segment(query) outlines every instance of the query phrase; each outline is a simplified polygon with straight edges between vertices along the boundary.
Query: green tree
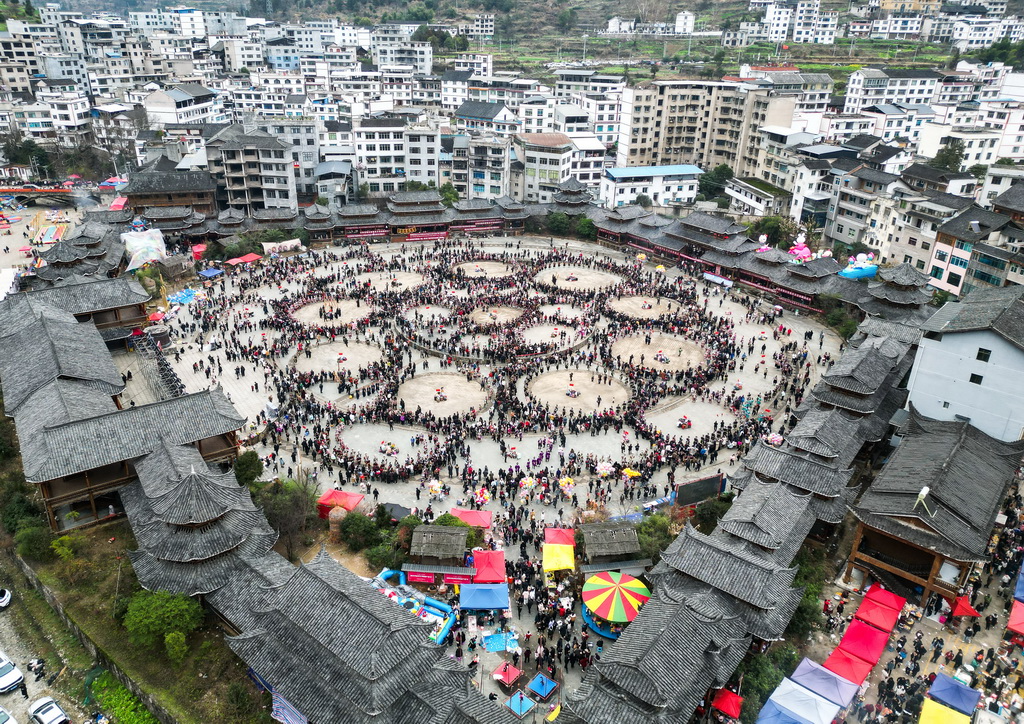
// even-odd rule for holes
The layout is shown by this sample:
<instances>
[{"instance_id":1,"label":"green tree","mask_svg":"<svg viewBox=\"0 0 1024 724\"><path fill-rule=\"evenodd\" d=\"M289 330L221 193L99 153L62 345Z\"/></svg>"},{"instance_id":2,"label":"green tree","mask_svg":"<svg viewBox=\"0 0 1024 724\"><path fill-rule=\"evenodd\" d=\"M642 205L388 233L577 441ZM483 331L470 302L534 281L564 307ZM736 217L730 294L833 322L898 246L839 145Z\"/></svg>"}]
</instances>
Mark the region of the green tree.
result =
<instances>
[{"instance_id":1,"label":"green tree","mask_svg":"<svg viewBox=\"0 0 1024 724\"><path fill-rule=\"evenodd\" d=\"M460 519L449 513L445 513L433 521L433 525L468 528L469 532L467 536L467 547L469 550L482 544L483 537L480 530L469 525Z\"/></svg>"},{"instance_id":2,"label":"green tree","mask_svg":"<svg viewBox=\"0 0 1024 724\"><path fill-rule=\"evenodd\" d=\"M714 198L723 194L726 182L734 176L733 170L726 164L721 164L709 172L702 174L699 178L699 193L703 195L707 198Z\"/></svg>"},{"instance_id":3,"label":"green tree","mask_svg":"<svg viewBox=\"0 0 1024 724\"><path fill-rule=\"evenodd\" d=\"M453 206L459 199L459 195L452 182L444 183L439 189L439 192L442 198L442 202L447 206Z\"/></svg>"},{"instance_id":4,"label":"green tree","mask_svg":"<svg viewBox=\"0 0 1024 724\"><path fill-rule=\"evenodd\" d=\"M577 24L578 14L575 8L566 8L558 13L556 21L559 29L563 31L569 31Z\"/></svg>"},{"instance_id":5,"label":"green tree","mask_svg":"<svg viewBox=\"0 0 1024 724\"><path fill-rule=\"evenodd\" d=\"M269 523L285 544L286 554L289 559L294 559L301 538L311 517L315 517L315 490L306 479L302 482L295 480L276 481L268 484L260 490L258 498Z\"/></svg>"},{"instance_id":6,"label":"green tree","mask_svg":"<svg viewBox=\"0 0 1024 724\"><path fill-rule=\"evenodd\" d=\"M664 514L654 514L643 518L636 526L637 535L643 556L657 562L660 558L661 553L668 547L675 538L670 529L670 518Z\"/></svg>"},{"instance_id":7,"label":"green tree","mask_svg":"<svg viewBox=\"0 0 1024 724\"><path fill-rule=\"evenodd\" d=\"M773 645L764 655L749 656L742 661L736 673L742 677L744 701L741 713L741 721L745 724L755 724L765 701L769 698L785 677L792 673L800 659L799 652L789 643Z\"/></svg>"},{"instance_id":8,"label":"green tree","mask_svg":"<svg viewBox=\"0 0 1024 724\"><path fill-rule=\"evenodd\" d=\"M965 150L964 142L959 139L951 139L946 145L939 149L934 158L927 163L933 168L950 172L959 172L961 168L964 158Z\"/></svg>"},{"instance_id":9,"label":"green tree","mask_svg":"<svg viewBox=\"0 0 1024 724\"><path fill-rule=\"evenodd\" d=\"M572 220L566 214L559 212L555 212L547 214L546 221L549 231L554 235L561 236L566 236L571 232L573 225Z\"/></svg>"},{"instance_id":10,"label":"green tree","mask_svg":"<svg viewBox=\"0 0 1024 724\"><path fill-rule=\"evenodd\" d=\"M164 638L165 650L169 660L176 665L180 665L184 660L188 653L188 646L184 632L179 631L172 631L165 634Z\"/></svg>"},{"instance_id":11,"label":"green tree","mask_svg":"<svg viewBox=\"0 0 1024 724\"><path fill-rule=\"evenodd\" d=\"M984 164L977 164L970 166L966 171L975 177L980 181L984 179L987 173L989 166Z\"/></svg>"},{"instance_id":12,"label":"green tree","mask_svg":"<svg viewBox=\"0 0 1024 724\"><path fill-rule=\"evenodd\" d=\"M255 450L250 450L241 454L235 462L234 469L236 479L240 486L251 487L260 477L263 474L264 468L263 464L258 454Z\"/></svg>"},{"instance_id":13,"label":"green tree","mask_svg":"<svg viewBox=\"0 0 1024 724\"><path fill-rule=\"evenodd\" d=\"M55 554L51 546L53 538L50 529L40 526L25 527L18 531L14 538L18 555L29 560L43 562L52 560Z\"/></svg>"},{"instance_id":14,"label":"green tree","mask_svg":"<svg viewBox=\"0 0 1024 724\"><path fill-rule=\"evenodd\" d=\"M575 219L574 228L575 234L580 238L588 240L596 240L598 231L596 224L589 218L585 216L580 216Z\"/></svg>"},{"instance_id":15,"label":"green tree","mask_svg":"<svg viewBox=\"0 0 1024 724\"><path fill-rule=\"evenodd\" d=\"M172 594L165 591L152 592L143 590L132 595L124 621L124 625L132 642L138 646L153 647L164 642L167 634L173 632L180 632L185 635L195 630L203 621L203 612L201 606L195 599L179 594Z\"/></svg>"},{"instance_id":16,"label":"green tree","mask_svg":"<svg viewBox=\"0 0 1024 724\"><path fill-rule=\"evenodd\" d=\"M353 551L359 551L374 547L380 543L382 538L380 529L371 518L361 513L349 512L340 523L339 530L340 539Z\"/></svg>"},{"instance_id":17,"label":"green tree","mask_svg":"<svg viewBox=\"0 0 1024 724\"><path fill-rule=\"evenodd\" d=\"M693 520L694 527L699 531L706 534L712 533L720 520L728 511L731 507L733 497L731 493L707 500L697 505L694 511Z\"/></svg>"},{"instance_id":18,"label":"green tree","mask_svg":"<svg viewBox=\"0 0 1024 724\"><path fill-rule=\"evenodd\" d=\"M761 235L767 235L770 246L788 249L799 230L797 224L788 217L778 216L766 216L758 219L748 226L748 236L753 239L759 239Z\"/></svg>"},{"instance_id":19,"label":"green tree","mask_svg":"<svg viewBox=\"0 0 1024 724\"><path fill-rule=\"evenodd\" d=\"M653 204L651 197L646 194L639 194L636 198L635 203L640 206L646 209L650 209Z\"/></svg>"},{"instance_id":20,"label":"green tree","mask_svg":"<svg viewBox=\"0 0 1024 724\"><path fill-rule=\"evenodd\" d=\"M1001 157L995 161L995 166L1013 166L1017 165L1015 159L1007 157Z\"/></svg>"}]
</instances>

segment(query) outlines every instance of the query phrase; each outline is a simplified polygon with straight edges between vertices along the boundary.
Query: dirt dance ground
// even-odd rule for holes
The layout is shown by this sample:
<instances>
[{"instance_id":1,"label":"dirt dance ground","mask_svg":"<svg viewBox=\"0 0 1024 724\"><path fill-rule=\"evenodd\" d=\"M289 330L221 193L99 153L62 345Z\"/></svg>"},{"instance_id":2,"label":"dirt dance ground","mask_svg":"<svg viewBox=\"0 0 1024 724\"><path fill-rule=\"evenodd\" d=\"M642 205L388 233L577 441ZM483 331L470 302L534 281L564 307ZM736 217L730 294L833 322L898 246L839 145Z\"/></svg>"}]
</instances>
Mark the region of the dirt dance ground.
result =
<instances>
[{"instance_id":1,"label":"dirt dance ground","mask_svg":"<svg viewBox=\"0 0 1024 724\"><path fill-rule=\"evenodd\" d=\"M332 373L340 371L351 372L357 371L361 367L366 367L383 359L383 354L380 348L376 345L360 342L350 342L346 345L340 341L313 347L311 351L311 356L307 358L305 352L299 353L295 360L295 367L300 372L315 372L326 371Z\"/></svg>"},{"instance_id":2,"label":"dirt dance ground","mask_svg":"<svg viewBox=\"0 0 1024 724\"><path fill-rule=\"evenodd\" d=\"M644 334L630 335L616 340L612 346L613 355L620 355L624 363L633 354L633 364L673 372L685 369L689 366L695 367L703 363L705 355L700 345L681 336L655 332L651 334L651 344L644 344ZM667 362L657 360L656 355L660 352L667 358Z\"/></svg>"},{"instance_id":3,"label":"dirt dance ground","mask_svg":"<svg viewBox=\"0 0 1024 724\"><path fill-rule=\"evenodd\" d=\"M461 270L465 273L467 279L488 279L501 278L513 275L516 271L505 262L487 261L482 260L466 262L455 266L454 269Z\"/></svg>"},{"instance_id":4,"label":"dirt dance ground","mask_svg":"<svg viewBox=\"0 0 1024 724\"><path fill-rule=\"evenodd\" d=\"M332 325L348 324L355 321L367 318L373 311L373 307L364 303L357 304L357 300L343 300L322 302L310 304L297 309L292 315L297 321L308 325L317 326L321 324ZM326 309L335 312L336 316L325 320L320 317L320 309Z\"/></svg>"},{"instance_id":5,"label":"dirt dance ground","mask_svg":"<svg viewBox=\"0 0 1024 724\"><path fill-rule=\"evenodd\" d=\"M470 320L474 323L484 326L500 325L509 323L517 319L524 314L524 310L518 307L502 306L497 307L479 308L475 309L469 316Z\"/></svg>"},{"instance_id":6,"label":"dirt dance ground","mask_svg":"<svg viewBox=\"0 0 1024 724\"><path fill-rule=\"evenodd\" d=\"M681 307L680 303L666 298L633 296L614 299L608 302L608 307L615 311L635 319L655 319L667 314L679 314ZM644 304L651 304L651 309L644 309Z\"/></svg>"},{"instance_id":7,"label":"dirt dance ground","mask_svg":"<svg viewBox=\"0 0 1024 724\"><path fill-rule=\"evenodd\" d=\"M420 274L415 272L393 271L369 272L361 274L356 277L357 282L361 284L369 284L375 291L402 291L420 286L424 283L424 277Z\"/></svg>"},{"instance_id":8,"label":"dirt dance ground","mask_svg":"<svg viewBox=\"0 0 1024 724\"><path fill-rule=\"evenodd\" d=\"M458 413L466 413L473 409L480 410L486 401L486 392L478 382L467 380L465 375L457 373L427 373L408 380L399 387L397 396L399 400L404 401L406 411L413 412L418 407L425 411L429 410L437 416L442 417ZM437 390L443 388L448 399L444 401L434 401Z\"/></svg>"},{"instance_id":9,"label":"dirt dance ground","mask_svg":"<svg viewBox=\"0 0 1024 724\"><path fill-rule=\"evenodd\" d=\"M591 382L592 371L577 369L575 370L556 370L542 374L530 382L528 391L539 402L572 410L587 412L617 406L629 400L632 394L624 384L613 378L608 385ZM574 398L567 395L571 385L581 394Z\"/></svg>"},{"instance_id":10,"label":"dirt dance ground","mask_svg":"<svg viewBox=\"0 0 1024 724\"><path fill-rule=\"evenodd\" d=\"M623 277L609 272L582 267L565 265L546 267L535 275L535 281L561 289L570 290L598 290L610 287L621 282ZM576 281L569 281L568 276L577 276Z\"/></svg>"}]
</instances>

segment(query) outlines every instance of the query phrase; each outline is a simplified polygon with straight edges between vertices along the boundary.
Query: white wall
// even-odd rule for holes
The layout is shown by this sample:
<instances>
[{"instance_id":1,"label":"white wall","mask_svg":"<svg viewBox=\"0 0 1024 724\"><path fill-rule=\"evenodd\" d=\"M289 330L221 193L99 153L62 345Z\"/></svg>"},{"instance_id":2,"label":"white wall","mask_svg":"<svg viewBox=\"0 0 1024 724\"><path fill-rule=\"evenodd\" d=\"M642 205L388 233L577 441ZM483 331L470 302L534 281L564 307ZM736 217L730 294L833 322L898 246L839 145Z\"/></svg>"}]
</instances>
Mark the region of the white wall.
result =
<instances>
[{"instance_id":1,"label":"white wall","mask_svg":"<svg viewBox=\"0 0 1024 724\"><path fill-rule=\"evenodd\" d=\"M1024 392L1020 385L1024 367L1024 352L991 331L944 334L941 340L922 339L909 384L911 402L925 416L943 420L953 420L956 414L970 419L971 424L987 434L1004 441L1018 440L1024 435ZM976 359L979 348L992 350L988 363ZM981 385L970 382L971 374L982 375Z\"/></svg>"}]
</instances>

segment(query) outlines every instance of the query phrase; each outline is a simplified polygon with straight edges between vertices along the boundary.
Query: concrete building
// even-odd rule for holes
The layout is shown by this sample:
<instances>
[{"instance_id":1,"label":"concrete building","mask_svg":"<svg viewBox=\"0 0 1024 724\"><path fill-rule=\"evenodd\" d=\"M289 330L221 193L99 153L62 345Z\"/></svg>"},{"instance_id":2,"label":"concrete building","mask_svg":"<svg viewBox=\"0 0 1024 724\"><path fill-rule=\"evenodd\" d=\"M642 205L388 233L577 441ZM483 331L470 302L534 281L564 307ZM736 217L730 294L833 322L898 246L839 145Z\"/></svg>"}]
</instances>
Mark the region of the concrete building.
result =
<instances>
[{"instance_id":1,"label":"concrete building","mask_svg":"<svg viewBox=\"0 0 1024 724\"><path fill-rule=\"evenodd\" d=\"M289 146L284 141L257 129L248 129L240 125L229 125L206 140L205 146L208 168L217 185L217 199L221 207L248 214L269 209L297 210L297 194Z\"/></svg>"},{"instance_id":2,"label":"concrete building","mask_svg":"<svg viewBox=\"0 0 1024 724\"><path fill-rule=\"evenodd\" d=\"M935 419L965 421L988 435L1003 441L1015 441L1024 438L1024 392L1018 383L1024 370L1024 287L980 290L969 293L959 302L946 304L921 326L924 332L909 381L909 402L922 414Z\"/></svg>"},{"instance_id":3,"label":"concrete building","mask_svg":"<svg viewBox=\"0 0 1024 724\"><path fill-rule=\"evenodd\" d=\"M880 104L931 104L935 97L941 74L930 70L909 70L862 68L853 72L849 78L843 111L848 114L860 112L864 108Z\"/></svg>"},{"instance_id":4,"label":"concrete building","mask_svg":"<svg viewBox=\"0 0 1024 724\"><path fill-rule=\"evenodd\" d=\"M669 207L692 204L698 193L699 175L704 172L694 165L676 165L671 166L605 168L600 184L599 199L603 206L611 208L636 204L639 196L647 196L655 206Z\"/></svg>"},{"instance_id":5,"label":"concrete building","mask_svg":"<svg viewBox=\"0 0 1024 724\"><path fill-rule=\"evenodd\" d=\"M559 190L559 185L570 179L573 150L573 140L564 134L554 133L541 133L539 134L517 134L513 139L516 156L521 167L515 169L513 184L515 192L514 197L522 201L532 203L549 203Z\"/></svg>"}]
</instances>

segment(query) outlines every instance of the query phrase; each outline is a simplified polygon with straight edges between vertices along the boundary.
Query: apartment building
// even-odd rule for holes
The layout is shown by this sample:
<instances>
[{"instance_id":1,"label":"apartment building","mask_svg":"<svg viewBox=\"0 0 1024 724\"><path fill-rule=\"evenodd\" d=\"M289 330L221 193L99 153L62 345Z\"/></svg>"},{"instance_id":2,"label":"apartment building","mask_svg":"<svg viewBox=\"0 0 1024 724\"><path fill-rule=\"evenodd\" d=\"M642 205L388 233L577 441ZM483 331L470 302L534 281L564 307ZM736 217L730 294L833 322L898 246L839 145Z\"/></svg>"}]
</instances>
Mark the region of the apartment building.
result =
<instances>
[{"instance_id":1,"label":"apartment building","mask_svg":"<svg viewBox=\"0 0 1024 724\"><path fill-rule=\"evenodd\" d=\"M1002 138L1002 129L988 129L973 127L962 127L930 121L922 126L920 139L918 145L918 154L932 159L941 148L956 140L963 144L964 153L960 171L965 171L976 164L991 165L998 159L998 152Z\"/></svg>"},{"instance_id":2,"label":"apartment building","mask_svg":"<svg viewBox=\"0 0 1024 724\"><path fill-rule=\"evenodd\" d=\"M234 124L220 130L205 142L207 165L217 186L216 197L220 208L231 208L247 214L268 209L297 209L297 196L289 147L285 142L263 131Z\"/></svg>"},{"instance_id":3,"label":"apartment building","mask_svg":"<svg viewBox=\"0 0 1024 724\"><path fill-rule=\"evenodd\" d=\"M1024 181L1024 167L1012 165L992 165L987 170L978 195L978 204L985 208L991 208L994 199L1015 185Z\"/></svg>"},{"instance_id":4,"label":"apartment building","mask_svg":"<svg viewBox=\"0 0 1024 724\"><path fill-rule=\"evenodd\" d=\"M929 274L933 279L928 283L935 288L958 296L969 291L966 282L973 252L976 245L999 246L1002 231L1013 223L1010 216L989 211L972 204L938 227Z\"/></svg>"},{"instance_id":5,"label":"apartment building","mask_svg":"<svg viewBox=\"0 0 1024 724\"><path fill-rule=\"evenodd\" d=\"M672 166L605 168L599 188L599 200L602 205L609 208L636 204L639 196L647 196L655 206L668 207L692 204L698 194L699 176L704 172L694 165L678 165Z\"/></svg>"},{"instance_id":6,"label":"apartment building","mask_svg":"<svg viewBox=\"0 0 1024 724\"><path fill-rule=\"evenodd\" d=\"M419 42L408 41L397 43L383 43L375 44L371 52L374 64L379 66L388 65L394 66L401 65L412 66L413 72L423 74L431 74L433 64L433 52L432 45L428 42Z\"/></svg>"},{"instance_id":7,"label":"apartment building","mask_svg":"<svg viewBox=\"0 0 1024 724\"><path fill-rule=\"evenodd\" d=\"M573 149L573 140L564 134L554 133L542 133L538 134L518 134L512 139L518 162L513 177L514 196L519 200L530 203L550 203L558 190L559 185L570 178Z\"/></svg>"},{"instance_id":8,"label":"apartment building","mask_svg":"<svg viewBox=\"0 0 1024 724\"><path fill-rule=\"evenodd\" d=\"M614 94L594 93L578 93L571 96L572 101L584 111L589 119L591 128L596 137L603 142L610 148L617 141L620 130L621 111L622 101L621 93Z\"/></svg>"},{"instance_id":9,"label":"apartment building","mask_svg":"<svg viewBox=\"0 0 1024 724\"><path fill-rule=\"evenodd\" d=\"M900 198L910 192L910 188L902 180L900 176L876 170L854 160L854 169L840 171L835 164L832 194L823 235L829 245L862 243L872 248L878 258L888 258L890 241L889 235L896 222L895 209Z\"/></svg>"},{"instance_id":10,"label":"apartment building","mask_svg":"<svg viewBox=\"0 0 1024 724\"><path fill-rule=\"evenodd\" d=\"M145 108L152 128L159 129L169 124L194 123L216 123L225 121L223 102L216 93L200 85L188 83L175 85L149 93L142 104Z\"/></svg>"},{"instance_id":11,"label":"apartment building","mask_svg":"<svg viewBox=\"0 0 1024 724\"><path fill-rule=\"evenodd\" d=\"M466 137L466 157L468 161L468 178L465 189L464 199L495 199L509 195L512 187L511 157L510 150L513 140L509 137L489 134Z\"/></svg>"},{"instance_id":12,"label":"apartment building","mask_svg":"<svg viewBox=\"0 0 1024 724\"><path fill-rule=\"evenodd\" d=\"M356 166L361 182L367 184L371 196L380 197L402 190L406 179L406 121L400 118L389 117L373 118L364 117L359 119L353 126L353 135L355 144Z\"/></svg>"},{"instance_id":13,"label":"apartment building","mask_svg":"<svg viewBox=\"0 0 1024 724\"><path fill-rule=\"evenodd\" d=\"M437 126L429 123L415 123L407 126L404 130L405 154L406 158L405 167L405 176L407 180L438 186L443 185L439 180L439 162L441 151L441 134Z\"/></svg>"},{"instance_id":14,"label":"apartment building","mask_svg":"<svg viewBox=\"0 0 1024 724\"><path fill-rule=\"evenodd\" d=\"M934 100L942 74L929 70L885 69L861 68L850 74L843 111L848 114L858 113L864 108L880 104L931 104Z\"/></svg>"},{"instance_id":15,"label":"apartment building","mask_svg":"<svg viewBox=\"0 0 1024 724\"><path fill-rule=\"evenodd\" d=\"M886 263L896 265L902 263L911 264L917 269L935 278L934 271L940 264L944 274L949 265L951 251L937 248L938 229L957 214L972 205L972 199L945 193L930 191L923 194L908 195L901 206L899 222L894 233Z\"/></svg>"},{"instance_id":16,"label":"apartment building","mask_svg":"<svg viewBox=\"0 0 1024 724\"><path fill-rule=\"evenodd\" d=\"M708 169L726 163L739 175L751 175L757 163L758 128L766 125L788 127L792 126L795 103L793 96L775 96L770 91L744 82L683 80L679 81L656 81L623 91L620 129L615 166L644 166L689 164Z\"/></svg>"},{"instance_id":17,"label":"apartment building","mask_svg":"<svg viewBox=\"0 0 1024 724\"><path fill-rule=\"evenodd\" d=\"M585 69L557 69L553 72L556 77L556 82L554 93L556 97L566 97L581 93L620 93L626 86L625 77L617 75L608 75Z\"/></svg>"},{"instance_id":18,"label":"apartment building","mask_svg":"<svg viewBox=\"0 0 1024 724\"><path fill-rule=\"evenodd\" d=\"M520 130L521 124L516 114L502 102L489 103L470 100L463 103L455 112L452 120L457 129L469 133L489 133L494 135L510 137Z\"/></svg>"}]
</instances>

